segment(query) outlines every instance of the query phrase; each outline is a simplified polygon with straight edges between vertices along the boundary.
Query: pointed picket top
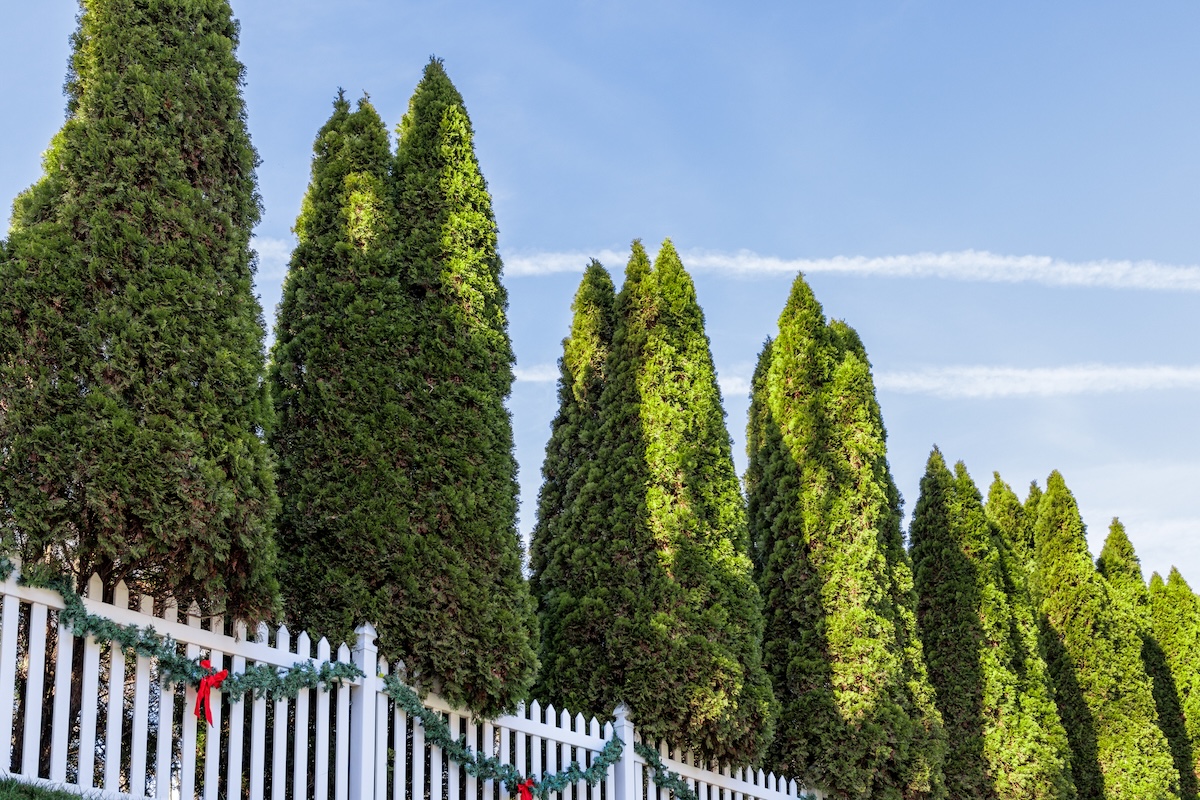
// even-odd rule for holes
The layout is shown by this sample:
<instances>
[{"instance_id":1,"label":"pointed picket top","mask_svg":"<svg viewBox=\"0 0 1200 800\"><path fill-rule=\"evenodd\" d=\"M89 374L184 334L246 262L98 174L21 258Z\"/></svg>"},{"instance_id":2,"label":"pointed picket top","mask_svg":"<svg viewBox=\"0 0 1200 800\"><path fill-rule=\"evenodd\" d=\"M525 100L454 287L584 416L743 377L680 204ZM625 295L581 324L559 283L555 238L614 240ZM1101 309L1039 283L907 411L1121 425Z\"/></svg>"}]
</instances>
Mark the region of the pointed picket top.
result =
<instances>
[{"instance_id":1,"label":"pointed picket top","mask_svg":"<svg viewBox=\"0 0 1200 800\"><path fill-rule=\"evenodd\" d=\"M384 656L380 656L377 661L377 675L382 678L389 675L389 662Z\"/></svg>"},{"instance_id":2,"label":"pointed picket top","mask_svg":"<svg viewBox=\"0 0 1200 800\"><path fill-rule=\"evenodd\" d=\"M539 701L535 699L532 702L529 707L530 714L528 718L534 721L540 722L542 718L541 715L541 707Z\"/></svg>"},{"instance_id":3,"label":"pointed picket top","mask_svg":"<svg viewBox=\"0 0 1200 800\"><path fill-rule=\"evenodd\" d=\"M351 652L347 644L343 643L338 647L338 656L337 660L343 662L348 662L351 658Z\"/></svg>"},{"instance_id":4,"label":"pointed picket top","mask_svg":"<svg viewBox=\"0 0 1200 800\"><path fill-rule=\"evenodd\" d=\"M173 622L178 622L178 601L173 597L168 596L163 602L162 614L161 618Z\"/></svg>"},{"instance_id":5,"label":"pointed picket top","mask_svg":"<svg viewBox=\"0 0 1200 800\"><path fill-rule=\"evenodd\" d=\"M113 601L113 605L124 610L129 608L129 590L124 580L118 582L114 590Z\"/></svg>"},{"instance_id":6,"label":"pointed picket top","mask_svg":"<svg viewBox=\"0 0 1200 800\"><path fill-rule=\"evenodd\" d=\"M276 649L282 652L289 652L290 648L290 643L291 637L286 625L282 625L277 629L276 640Z\"/></svg>"},{"instance_id":7,"label":"pointed picket top","mask_svg":"<svg viewBox=\"0 0 1200 800\"><path fill-rule=\"evenodd\" d=\"M201 614L199 606L196 602L192 602L188 609L188 616L187 623L189 627L199 628L201 625Z\"/></svg>"},{"instance_id":8,"label":"pointed picket top","mask_svg":"<svg viewBox=\"0 0 1200 800\"><path fill-rule=\"evenodd\" d=\"M565 709L563 709L560 714L560 723L558 727L568 730L572 730L572 719L570 713Z\"/></svg>"},{"instance_id":9,"label":"pointed picket top","mask_svg":"<svg viewBox=\"0 0 1200 800\"><path fill-rule=\"evenodd\" d=\"M309 659L312 653L311 646L311 640L307 631L302 631L298 636L296 642L296 654L304 659Z\"/></svg>"},{"instance_id":10,"label":"pointed picket top","mask_svg":"<svg viewBox=\"0 0 1200 800\"><path fill-rule=\"evenodd\" d=\"M145 594L138 595L138 608L139 612L148 615L152 615L154 605L154 601L152 597Z\"/></svg>"},{"instance_id":11,"label":"pointed picket top","mask_svg":"<svg viewBox=\"0 0 1200 800\"><path fill-rule=\"evenodd\" d=\"M269 627L265 622L261 622L257 625L256 632L255 641L262 644L267 644L269 641Z\"/></svg>"},{"instance_id":12,"label":"pointed picket top","mask_svg":"<svg viewBox=\"0 0 1200 800\"><path fill-rule=\"evenodd\" d=\"M90 578L86 587L85 596L90 599L97 600L101 599L103 595L103 583L99 575L93 574Z\"/></svg>"}]
</instances>

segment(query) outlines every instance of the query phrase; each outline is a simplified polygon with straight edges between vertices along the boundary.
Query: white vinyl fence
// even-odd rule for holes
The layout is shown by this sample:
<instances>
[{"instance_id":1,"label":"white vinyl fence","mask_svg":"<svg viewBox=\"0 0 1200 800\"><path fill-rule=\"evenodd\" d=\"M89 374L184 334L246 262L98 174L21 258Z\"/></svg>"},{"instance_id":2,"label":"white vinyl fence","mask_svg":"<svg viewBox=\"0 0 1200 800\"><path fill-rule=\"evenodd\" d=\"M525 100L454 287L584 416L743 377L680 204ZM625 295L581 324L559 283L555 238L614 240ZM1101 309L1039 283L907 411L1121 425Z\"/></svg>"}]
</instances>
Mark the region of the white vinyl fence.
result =
<instances>
[{"instance_id":1,"label":"white vinyl fence","mask_svg":"<svg viewBox=\"0 0 1200 800\"><path fill-rule=\"evenodd\" d=\"M307 634L260 626L251 637L243 627L165 607L157 609L149 597L130 598L122 583L109 603L100 598L100 580L93 578L84 602L89 613L170 636L188 657L207 656L215 669L239 673L256 663L285 669L303 661L353 661L367 676L326 690L301 690L295 699L246 698L234 703L214 689L212 696L213 726L197 719L195 688L162 689L153 658L127 656L111 644L77 638L57 624L63 601L58 592L19 585L16 572L0 585L0 701L0 737L9 744L8 754L0 753L0 774L101 798L127 797L184 800L509 800L504 786L471 778L438 747L427 744L421 724L400 710L382 688L389 664L377 656L372 626L361 627L355 649L342 644L335 652L324 638L314 646ZM431 695L425 700L472 749L493 755L533 777L566 769L573 760L586 769L614 734L624 742L624 754L597 786L579 782L549 800L669 800L633 747L639 739L623 708L606 724L533 703L494 721L475 720ZM712 767L659 746L663 767L684 777L701 800L794 800L805 795L804 788L758 771Z\"/></svg>"}]
</instances>

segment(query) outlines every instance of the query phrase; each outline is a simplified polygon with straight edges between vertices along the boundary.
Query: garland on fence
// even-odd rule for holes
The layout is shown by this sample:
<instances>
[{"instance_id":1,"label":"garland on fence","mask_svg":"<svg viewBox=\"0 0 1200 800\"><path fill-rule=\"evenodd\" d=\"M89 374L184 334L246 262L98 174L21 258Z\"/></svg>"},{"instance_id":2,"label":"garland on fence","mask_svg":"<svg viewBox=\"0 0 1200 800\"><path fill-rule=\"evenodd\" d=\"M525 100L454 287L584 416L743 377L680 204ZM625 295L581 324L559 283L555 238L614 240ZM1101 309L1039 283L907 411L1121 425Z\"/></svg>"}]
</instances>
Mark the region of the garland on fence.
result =
<instances>
[{"instance_id":1,"label":"garland on fence","mask_svg":"<svg viewBox=\"0 0 1200 800\"><path fill-rule=\"evenodd\" d=\"M65 608L59 612L59 623L81 637L90 636L99 642L116 644L126 653L156 659L164 685L182 683L199 689L202 685L221 689L231 702L238 702L249 693L253 699L295 698L300 690L324 688L363 676L356 664L326 661L317 666L311 660L296 663L290 669L261 664L248 666L244 672L229 674L219 682L213 680L219 673L212 669L207 659L189 658L179 653L176 639L160 634L151 626L143 629L135 625L123 625L105 617L88 613L82 599L67 576L47 576L35 572L20 578L25 585L54 590L61 595ZM6 579L13 569L11 562L5 559L0 565L0 580ZM197 711L201 707L198 694Z\"/></svg>"},{"instance_id":2,"label":"garland on fence","mask_svg":"<svg viewBox=\"0 0 1200 800\"><path fill-rule=\"evenodd\" d=\"M453 760L463 766L468 775L483 780L493 780L503 783L511 795L519 791L521 800L528 800L535 796L541 800L546 800L550 793L559 792L580 781L584 781L590 786L595 786L604 779L609 767L621 760L624 743L615 736L607 742L587 769L581 769L577 761L572 761L567 769L554 773L544 773L539 780L524 777L515 765L501 762L496 756L485 756L467 746L464 738L455 739L439 713L427 709L414 691L393 674L384 678L385 691L396 704L411 717L419 719L425 729L427 741L441 748Z\"/></svg>"},{"instance_id":3,"label":"garland on fence","mask_svg":"<svg viewBox=\"0 0 1200 800\"><path fill-rule=\"evenodd\" d=\"M653 769L652 779L656 786L673 794L677 800L698 800L697 795L688 783L679 774L665 768L660 758L657 750L639 742L635 742L634 747L635 752L644 759L647 765Z\"/></svg>"}]
</instances>

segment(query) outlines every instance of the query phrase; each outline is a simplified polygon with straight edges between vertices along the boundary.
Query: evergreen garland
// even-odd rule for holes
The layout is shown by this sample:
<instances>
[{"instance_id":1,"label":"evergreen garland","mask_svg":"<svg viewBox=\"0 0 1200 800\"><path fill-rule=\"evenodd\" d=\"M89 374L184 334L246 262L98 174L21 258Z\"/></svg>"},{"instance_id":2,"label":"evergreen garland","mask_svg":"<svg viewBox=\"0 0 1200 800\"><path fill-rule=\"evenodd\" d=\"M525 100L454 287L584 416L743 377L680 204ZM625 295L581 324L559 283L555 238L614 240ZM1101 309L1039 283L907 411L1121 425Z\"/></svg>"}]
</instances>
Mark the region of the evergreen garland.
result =
<instances>
[{"instance_id":1,"label":"evergreen garland","mask_svg":"<svg viewBox=\"0 0 1200 800\"><path fill-rule=\"evenodd\" d=\"M425 707L416 693L402 682L396 674L384 677L385 691L401 710L420 721L426 732L426 742L441 748L450 759L463 766L467 775L484 781L493 780L504 784L510 795L516 795L519 784L527 782L515 765L500 761L497 756L485 756L467 746L463 737L455 739L440 714ZM590 786L595 786L605 778L608 768L620 760L624 746L622 740L614 736L604 746L588 768L582 769L576 761L572 761L566 769L553 773L545 773L529 788L534 796L543 800L553 793L562 792L580 781L584 781Z\"/></svg>"},{"instance_id":2,"label":"evergreen garland","mask_svg":"<svg viewBox=\"0 0 1200 800\"><path fill-rule=\"evenodd\" d=\"M70 577L63 575L49 576L34 572L21 578L23 585L54 590L61 595L65 606L59 613L59 623L78 637L90 636L100 643L112 643L128 654L156 659L164 686L179 683L195 687L216 671L201 666L200 657L189 658L178 653L178 642L168 635L159 634L152 626L123 625L105 617L88 613L81 597L74 589ZM363 673L355 664L325 661L319 667L310 660L285 668L262 664L250 665L243 673L230 673L219 688L233 702L238 702L248 693L254 699L294 699L300 690L322 688L327 691L331 685L360 678ZM0 581L12 573L12 564L6 560L0 567Z\"/></svg>"}]
</instances>

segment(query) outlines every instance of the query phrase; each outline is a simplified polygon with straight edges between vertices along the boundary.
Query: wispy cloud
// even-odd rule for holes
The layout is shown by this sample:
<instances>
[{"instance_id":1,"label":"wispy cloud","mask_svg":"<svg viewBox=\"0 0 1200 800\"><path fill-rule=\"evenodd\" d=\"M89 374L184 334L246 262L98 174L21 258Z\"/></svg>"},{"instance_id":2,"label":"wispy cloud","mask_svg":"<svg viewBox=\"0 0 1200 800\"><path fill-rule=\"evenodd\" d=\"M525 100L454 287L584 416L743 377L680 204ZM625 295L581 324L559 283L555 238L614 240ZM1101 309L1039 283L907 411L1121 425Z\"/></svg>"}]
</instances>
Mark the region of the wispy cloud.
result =
<instances>
[{"instance_id":1,"label":"wispy cloud","mask_svg":"<svg viewBox=\"0 0 1200 800\"><path fill-rule=\"evenodd\" d=\"M1159 365L1128 366L1097 364L1085 364L1050 368L1027 368L976 366L933 367L911 371L882 372L876 375L875 384L882 390L910 394L924 394L947 398L1037 397L1175 389L1200 390L1200 367L1186 367Z\"/></svg>"},{"instance_id":2,"label":"wispy cloud","mask_svg":"<svg viewBox=\"0 0 1200 800\"><path fill-rule=\"evenodd\" d=\"M516 381L521 382L539 383L556 382L559 376L559 370L556 364L536 364L528 367L518 366L514 368L514 376Z\"/></svg>"},{"instance_id":3,"label":"wispy cloud","mask_svg":"<svg viewBox=\"0 0 1200 800\"><path fill-rule=\"evenodd\" d=\"M718 383L723 397L727 400L732 397L740 397L748 395L750 391L750 382L747 378L739 376L719 376Z\"/></svg>"},{"instance_id":4,"label":"wispy cloud","mask_svg":"<svg viewBox=\"0 0 1200 800\"><path fill-rule=\"evenodd\" d=\"M1172 265L1151 261L1130 261L1108 260L1075 262L1035 255L1015 256L972 250L943 253L922 253L881 257L839 256L821 259L788 259L761 255L745 249L734 253L695 250L682 252L681 256L688 269L738 275L748 275L837 273L902 278L935 278L964 281L1017 283L1028 282L1046 285L1161 290L1200 291L1200 265ZM590 253L578 252L522 254L506 258L506 273L511 277L544 275L565 272L581 272L592 256L611 267L625 264L628 254L610 250Z\"/></svg>"},{"instance_id":5,"label":"wispy cloud","mask_svg":"<svg viewBox=\"0 0 1200 800\"><path fill-rule=\"evenodd\" d=\"M288 264L294 245L291 241L267 237L256 237L251 240L251 247L258 252L258 282L281 282L286 273Z\"/></svg>"}]
</instances>

